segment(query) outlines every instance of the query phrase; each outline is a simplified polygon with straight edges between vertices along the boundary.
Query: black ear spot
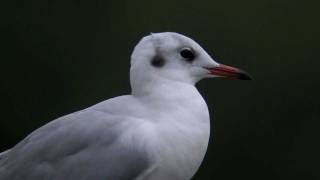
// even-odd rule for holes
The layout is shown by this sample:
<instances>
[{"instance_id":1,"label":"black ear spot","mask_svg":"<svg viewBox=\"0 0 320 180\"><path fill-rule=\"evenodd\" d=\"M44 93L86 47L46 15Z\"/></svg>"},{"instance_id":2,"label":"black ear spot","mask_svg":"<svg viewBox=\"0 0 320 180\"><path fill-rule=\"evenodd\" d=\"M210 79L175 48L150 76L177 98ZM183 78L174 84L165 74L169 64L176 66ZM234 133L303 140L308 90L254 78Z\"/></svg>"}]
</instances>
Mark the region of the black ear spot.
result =
<instances>
[{"instance_id":1,"label":"black ear spot","mask_svg":"<svg viewBox=\"0 0 320 180\"><path fill-rule=\"evenodd\" d=\"M154 56L151 62L152 66L157 67L163 67L165 63L165 61L161 56L157 55L155 56Z\"/></svg>"}]
</instances>

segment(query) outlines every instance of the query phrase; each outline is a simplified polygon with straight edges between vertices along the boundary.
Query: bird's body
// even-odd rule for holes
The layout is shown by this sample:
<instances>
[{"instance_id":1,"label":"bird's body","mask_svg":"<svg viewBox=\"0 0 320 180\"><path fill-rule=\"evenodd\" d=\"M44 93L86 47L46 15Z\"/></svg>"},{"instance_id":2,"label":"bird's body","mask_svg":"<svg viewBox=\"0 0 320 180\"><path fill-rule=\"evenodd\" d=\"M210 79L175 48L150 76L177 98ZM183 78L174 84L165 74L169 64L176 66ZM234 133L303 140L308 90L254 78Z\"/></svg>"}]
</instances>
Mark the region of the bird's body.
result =
<instances>
[{"instance_id":1,"label":"bird's body","mask_svg":"<svg viewBox=\"0 0 320 180\"><path fill-rule=\"evenodd\" d=\"M202 73L208 74L208 70L196 68L191 73L187 72L194 67L179 63L170 65L169 56L161 56L168 68L164 71L149 61L155 58L155 53L166 50L161 47L161 41L153 52L146 51L147 47L153 46L163 36L177 39L188 42L187 46L192 46L195 50L203 51L196 43L177 33L160 33L159 35L149 36L140 42L132 55L131 76L132 94L118 97L107 100L83 110L64 116L53 121L36 130L10 150L0 154L0 180L7 180L130 180L184 180L191 179L199 167L204 157L208 143L210 131L210 122L207 105L197 90L194 85L201 78L197 77ZM218 66L216 62L206 62L202 60L204 65ZM169 75L173 69L178 69L179 74ZM184 72L181 68L189 66L189 70ZM203 54L204 57L210 60L208 54ZM179 41L174 41L173 46ZM183 75L188 77L183 79Z\"/></svg>"},{"instance_id":2,"label":"bird's body","mask_svg":"<svg viewBox=\"0 0 320 180\"><path fill-rule=\"evenodd\" d=\"M158 95L161 104L153 103L147 99L152 97L137 98L131 95L122 96L108 100L86 109L60 118L42 127L34 132L12 149L0 163L0 179L40 179L99 179L103 177L114 180L123 180L142 177L141 172L146 171L149 180L174 179L189 179L198 168L205 154L209 137L209 115L205 103L194 87L179 87L188 88L190 92L188 97L183 93ZM125 175L124 171L130 168L133 174ZM193 106L194 112L188 112L187 106ZM93 172L84 176L80 172ZM179 167L178 172L170 166ZM177 121L175 117L184 117ZM161 106L162 102L169 106ZM197 120L199 114L202 118ZM163 115L163 111L168 112ZM150 173L146 170L150 169Z\"/></svg>"}]
</instances>

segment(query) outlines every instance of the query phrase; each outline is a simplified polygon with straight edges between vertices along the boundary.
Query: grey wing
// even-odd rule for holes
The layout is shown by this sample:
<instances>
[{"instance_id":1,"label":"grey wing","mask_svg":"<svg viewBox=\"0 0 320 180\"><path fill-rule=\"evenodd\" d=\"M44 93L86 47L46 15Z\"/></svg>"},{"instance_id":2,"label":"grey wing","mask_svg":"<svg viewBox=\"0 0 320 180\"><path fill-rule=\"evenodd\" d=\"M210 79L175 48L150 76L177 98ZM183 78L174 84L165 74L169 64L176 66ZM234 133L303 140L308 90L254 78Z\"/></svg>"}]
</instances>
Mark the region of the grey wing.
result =
<instances>
[{"instance_id":1,"label":"grey wing","mask_svg":"<svg viewBox=\"0 0 320 180\"><path fill-rule=\"evenodd\" d=\"M32 133L9 151L0 155L0 180L7 180L69 180L73 179L80 180L133 180L146 171L150 164L148 157L142 148L129 146L121 141L121 135L119 128L123 128L121 124L121 117L114 116L91 110L84 110L58 119L40 128Z\"/></svg>"}]
</instances>

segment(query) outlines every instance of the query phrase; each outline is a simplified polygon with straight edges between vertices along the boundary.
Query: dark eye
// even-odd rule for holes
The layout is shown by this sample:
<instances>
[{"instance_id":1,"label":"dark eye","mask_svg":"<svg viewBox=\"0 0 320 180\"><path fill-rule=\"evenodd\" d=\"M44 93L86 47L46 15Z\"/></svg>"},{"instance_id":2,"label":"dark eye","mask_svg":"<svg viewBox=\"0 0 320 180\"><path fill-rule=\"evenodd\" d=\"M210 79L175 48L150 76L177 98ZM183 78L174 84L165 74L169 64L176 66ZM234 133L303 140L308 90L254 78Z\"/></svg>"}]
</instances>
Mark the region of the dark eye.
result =
<instances>
[{"instance_id":1,"label":"dark eye","mask_svg":"<svg viewBox=\"0 0 320 180\"><path fill-rule=\"evenodd\" d=\"M193 50L190 48L183 48L180 52L180 54L185 60L190 62L194 60L195 56Z\"/></svg>"}]
</instances>

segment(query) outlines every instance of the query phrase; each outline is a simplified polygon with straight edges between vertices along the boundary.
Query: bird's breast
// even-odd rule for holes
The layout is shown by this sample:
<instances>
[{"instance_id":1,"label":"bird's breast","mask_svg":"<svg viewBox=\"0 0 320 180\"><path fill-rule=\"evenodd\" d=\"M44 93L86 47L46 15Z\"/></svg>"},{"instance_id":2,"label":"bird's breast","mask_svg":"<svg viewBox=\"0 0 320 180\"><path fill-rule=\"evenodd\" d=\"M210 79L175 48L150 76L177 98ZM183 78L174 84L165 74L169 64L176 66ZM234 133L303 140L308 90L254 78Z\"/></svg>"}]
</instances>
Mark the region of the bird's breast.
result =
<instances>
[{"instance_id":1,"label":"bird's breast","mask_svg":"<svg viewBox=\"0 0 320 180\"><path fill-rule=\"evenodd\" d=\"M206 104L202 98L197 97L196 99L177 100L176 103L168 104L167 107L163 107L159 108L159 114L155 113L155 117L152 123L154 126L154 136L152 141L154 149L154 157L156 157L156 162L157 166L155 172L150 176L150 180L158 180L162 179L173 180L180 180L190 179L195 173L199 167L203 159L207 149L210 131L210 124L209 115ZM161 108L167 109L162 111Z\"/></svg>"}]
</instances>

